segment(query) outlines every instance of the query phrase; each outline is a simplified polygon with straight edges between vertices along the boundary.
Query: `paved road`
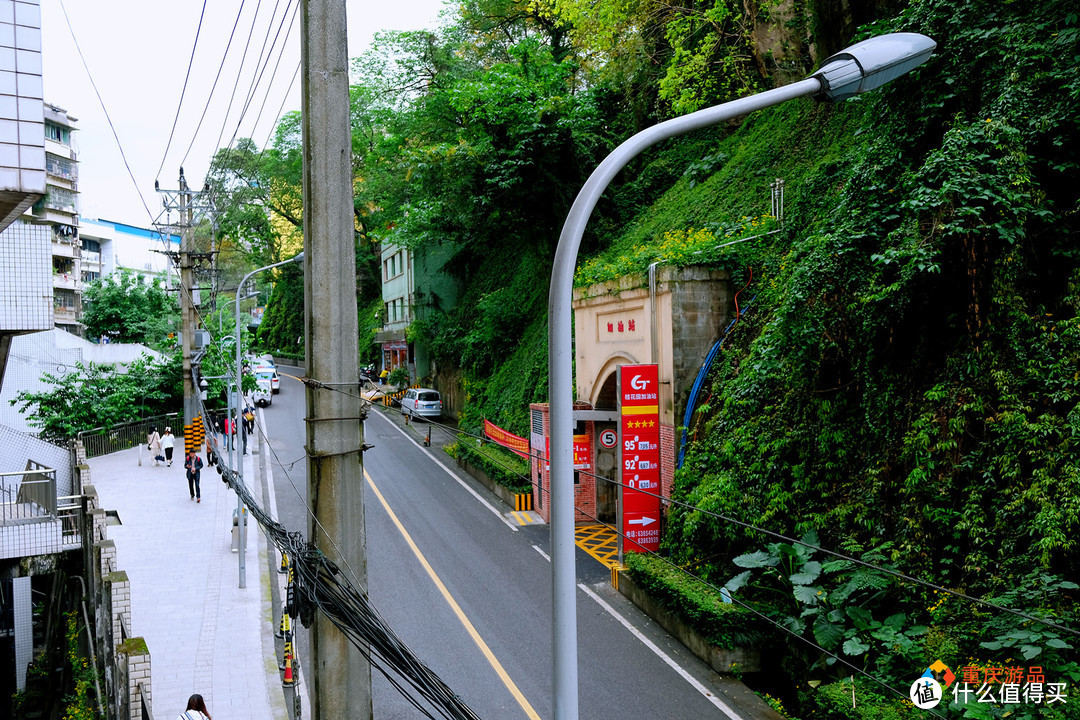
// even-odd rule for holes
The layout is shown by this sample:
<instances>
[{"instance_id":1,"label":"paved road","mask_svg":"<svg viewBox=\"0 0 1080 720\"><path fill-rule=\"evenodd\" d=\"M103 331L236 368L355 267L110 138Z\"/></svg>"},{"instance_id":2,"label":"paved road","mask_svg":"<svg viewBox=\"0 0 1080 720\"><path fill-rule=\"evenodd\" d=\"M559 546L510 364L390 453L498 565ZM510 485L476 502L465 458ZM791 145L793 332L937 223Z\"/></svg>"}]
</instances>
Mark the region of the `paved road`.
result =
<instances>
[{"instance_id":1,"label":"paved road","mask_svg":"<svg viewBox=\"0 0 1080 720\"><path fill-rule=\"evenodd\" d=\"M369 590L373 601L397 632L482 718L552 718L550 650L550 573L547 525L518 526L505 506L476 484L456 476L446 455L419 446L421 425L405 426L398 414L374 409L365 426L365 441L376 446L363 457L370 482L365 495ZM579 699L582 718L726 718L708 694L722 692L719 679L608 587L609 572L579 550ZM306 527L306 512L299 503L307 488L302 446L303 388L294 378L282 377L282 390L264 414L274 452L271 456L279 517L288 528ZM373 678L375 718L419 718L418 712L378 675ZM301 660L311 657L304 638L297 642ZM685 668L674 669L648 643Z\"/></svg>"}]
</instances>

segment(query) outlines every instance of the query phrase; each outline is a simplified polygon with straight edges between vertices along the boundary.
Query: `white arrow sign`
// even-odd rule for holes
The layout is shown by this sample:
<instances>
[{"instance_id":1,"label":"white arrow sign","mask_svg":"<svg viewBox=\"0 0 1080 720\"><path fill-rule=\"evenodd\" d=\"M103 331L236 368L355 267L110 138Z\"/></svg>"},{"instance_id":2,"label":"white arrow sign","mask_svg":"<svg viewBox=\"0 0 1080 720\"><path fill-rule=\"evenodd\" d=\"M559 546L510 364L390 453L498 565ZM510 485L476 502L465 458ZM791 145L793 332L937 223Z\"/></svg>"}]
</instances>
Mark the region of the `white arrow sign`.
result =
<instances>
[{"instance_id":1,"label":"white arrow sign","mask_svg":"<svg viewBox=\"0 0 1080 720\"><path fill-rule=\"evenodd\" d=\"M647 516L641 518L628 520L628 524L638 524L644 527L656 521L654 518L648 517Z\"/></svg>"}]
</instances>

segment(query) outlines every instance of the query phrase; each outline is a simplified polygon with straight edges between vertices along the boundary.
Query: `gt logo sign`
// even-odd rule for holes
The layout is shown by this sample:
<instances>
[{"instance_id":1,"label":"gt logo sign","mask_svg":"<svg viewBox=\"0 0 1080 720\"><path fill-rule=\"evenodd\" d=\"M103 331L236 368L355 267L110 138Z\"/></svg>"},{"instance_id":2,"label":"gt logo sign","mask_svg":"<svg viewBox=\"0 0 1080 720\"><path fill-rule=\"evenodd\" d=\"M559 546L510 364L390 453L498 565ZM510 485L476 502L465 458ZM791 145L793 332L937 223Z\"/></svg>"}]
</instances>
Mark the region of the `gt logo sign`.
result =
<instances>
[{"instance_id":1,"label":"gt logo sign","mask_svg":"<svg viewBox=\"0 0 1080 720\"><path fill-rule=\"evenodd\" d=\"M648 380L642 379L641 375L635 375L631 380L630 384L633 389L638 390L645 390L648 386L649 383Z\"/></svg>"}]
</instances>

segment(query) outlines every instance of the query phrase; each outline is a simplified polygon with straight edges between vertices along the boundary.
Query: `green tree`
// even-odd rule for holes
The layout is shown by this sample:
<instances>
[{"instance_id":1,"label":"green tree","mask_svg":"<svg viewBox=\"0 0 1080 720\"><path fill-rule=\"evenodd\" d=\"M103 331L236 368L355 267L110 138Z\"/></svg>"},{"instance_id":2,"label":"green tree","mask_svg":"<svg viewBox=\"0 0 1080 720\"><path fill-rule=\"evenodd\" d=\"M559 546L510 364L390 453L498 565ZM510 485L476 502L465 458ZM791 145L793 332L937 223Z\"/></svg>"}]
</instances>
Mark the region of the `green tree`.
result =
<instances>
[{"instance_id":1,"label":"green tree","mask_svg":"<svg viewBox=\"0 0 1080 720\"><path fill-rule=\"evenodd\" d=\"M143 343L155 349L165 347L168 333L175 331L179 316L176 300L164 289L160 277L148 282L143 276L128 269L121 270L90 283L84 293L83 320L88 338L107 337L113 342Z\"/></svg>"},{"instance_id":2,"label":"green tree","mask_svg":"<svg viewBox=\"0 0 1080 720\"><path fill-rule=\"evenodd\" d=\"M256 335L259 346L269 351L283 351L302 355L304 347L304 278L302 268L294 263L282 267Z\"/></svg>"},{"instance_id":3,"label":"green tree","mask_svg":"<svg viewBox=\"0 0 1080 720\"><path fill-rule=\"evenodd\" d=\"M50 441L63 442L72 438L80 431L123 423L139 418L173 411L182 406L181 358L177 354L162 361L156 361L144 355L126 366L92 363L77 363L72 371L62 375L46 373L41 378L52 389L32 392L22 390L10 403L28 416L28 426L38 429L40 436Z\"/></svg>"}]
</instances>

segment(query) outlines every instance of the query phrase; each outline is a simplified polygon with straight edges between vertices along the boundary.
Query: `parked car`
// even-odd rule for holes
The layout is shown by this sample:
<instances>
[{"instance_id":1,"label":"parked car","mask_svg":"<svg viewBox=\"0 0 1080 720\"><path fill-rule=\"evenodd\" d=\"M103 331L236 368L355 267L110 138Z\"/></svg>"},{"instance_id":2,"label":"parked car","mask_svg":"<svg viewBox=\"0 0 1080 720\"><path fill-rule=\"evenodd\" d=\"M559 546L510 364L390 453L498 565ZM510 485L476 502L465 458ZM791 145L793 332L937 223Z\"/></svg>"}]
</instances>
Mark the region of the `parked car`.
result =
<instances>
[{"instance_id":1,"label":"parked car","mask_svg":"<svg viewBox=\"0 0 1080 720\"><path fill-rule=\"evenodd\" d=\"M273 391L268 378L256 376L257 388L251 392L251 398L255 404L261 407L266 407L272 404L272 397Z\"/></svg>"},{"instance_id":2,"label":"parked car","mask_svg":"<svg viewBox=\"0 0 1080 720\"><path fill-rule=\"evenodd\" d=\"M276 370L276 366L257 366L253 371L257 381L261 378L266 380L270 383L271 391L274 395L280 391L280 377Z\"/></svg>"},{"instance_id":3,"label":"parked car","mask_svg":"<svg viewBox=\"0 0 1080 720\"><path fill-rule=\"evenodd\" d=\"M442 402L438 391L426 388L411 388L401 397L400 404L402 412L407 416L437 419L441 417L442 409Z\"/></svg>"}]
</instances>

